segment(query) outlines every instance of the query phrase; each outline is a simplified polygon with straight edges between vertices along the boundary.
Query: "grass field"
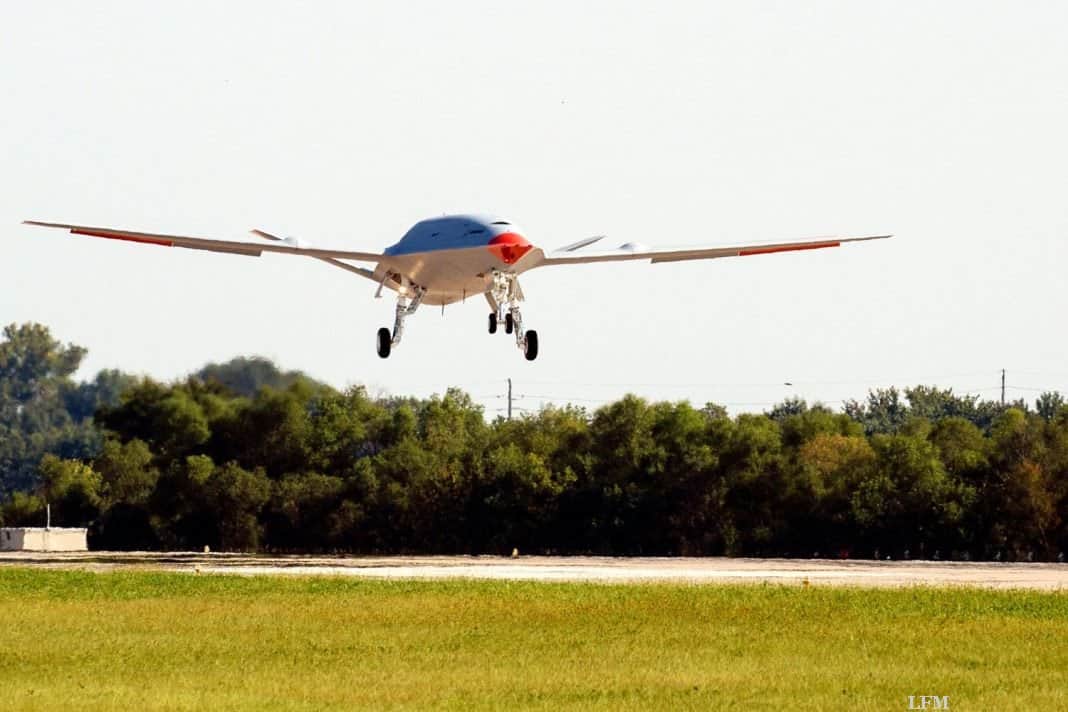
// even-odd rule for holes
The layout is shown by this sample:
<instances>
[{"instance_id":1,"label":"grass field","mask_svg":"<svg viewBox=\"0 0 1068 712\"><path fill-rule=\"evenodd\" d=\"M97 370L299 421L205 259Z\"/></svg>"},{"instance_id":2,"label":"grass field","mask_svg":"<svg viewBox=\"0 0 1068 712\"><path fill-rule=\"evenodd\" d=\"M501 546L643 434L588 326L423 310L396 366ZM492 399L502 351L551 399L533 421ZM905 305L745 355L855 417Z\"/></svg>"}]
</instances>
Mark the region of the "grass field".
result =
<instances>
[{"instance_id":1,"label":"grass field","mask_svg":"<svg viewBox=\"0 0 1068 712\"><path fill-rule=\"evenodd\" d=\"M931 589L872 590L816 587L556 584L491 582L384 582L333 578L250 578L143 572L106 573L0 568L0 710L188 709L315 710L327 708L562 709L908 709L908 695L949 695L950 710L1068 710L1068 594Z\"/></svg>"}]
</instances>

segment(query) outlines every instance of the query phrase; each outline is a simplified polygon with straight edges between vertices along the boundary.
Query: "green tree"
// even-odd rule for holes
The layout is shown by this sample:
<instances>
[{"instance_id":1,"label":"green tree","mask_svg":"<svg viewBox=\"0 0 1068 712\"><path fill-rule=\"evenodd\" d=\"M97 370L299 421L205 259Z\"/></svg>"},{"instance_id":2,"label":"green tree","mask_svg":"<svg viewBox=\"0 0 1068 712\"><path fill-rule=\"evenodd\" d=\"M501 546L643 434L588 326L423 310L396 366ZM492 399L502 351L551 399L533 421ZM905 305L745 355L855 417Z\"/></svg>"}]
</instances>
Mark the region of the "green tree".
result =
<instances>
[{"instance_id":1,"label":"green tree","mask_svg":"<svg viewBox=\"0 0 1068 712\"><path fill-rule=\"evenodd\" d=\"M981 401L978 396L959 396L953 393L952 389L940 389L934 386L918 386L904 390L909 403L909 414L914 417L924 418L935 423L947 418L963 418L985 431L989 430L994 420L1005 408L999 403L992 401Z\"/></svg>"},{"instance_id":2,"label":"green tree","mask_svg":"<svg viewBox=\"0 0 1068 712\"><path fill-rule=\"evenodd\" d=\"M804 447L812 441L834 435L844 438L853 435L862 435L863 429L846 415L834 413L824 406L818 405L811 408L800 409L795 414L779 416L782 445L781 464L774 502L775 514L774 545L777 550L821 551L830 554L849 550L851 543L845 533L842 521L828 521L837 510L835 506L838 502L829 503L823 500L828 496L827 485L803 459Z\"/></svg>"},{"instance_id":3,"label":"green tree","mask_svg":"<svg viewBox=\"0 0 1068 712\"><path fill-rule=\"evenodd\" d=\"M254 551L259 548L262 540L261 510L270 498L271 483L262 469L247 470L231 462L215 469L204 488L209 509L216 525L217 537L216 548L228 551Z\"/></svg>"},{"instance_id":4,"label":"green tree","mask_svg":"<svg viewBox=\"0 0 1068 712\"><path fill-rule=\"evenodd\" d=\"M233 460L246 468L262 468L274 480L287 473L310 470L314 454L312 441L314 425L309 411L315 395L313 387L303 382L299 382L284 391L276 391L270 388L261 389L251 401L241 400L234 410L232 418L216 421L210 451L217 461Z\"/></svg>"},{"instance_id":5,"label":"green tree","mask_svg":"<svg viewBox=\"0 0 1068 712\"><path fill-rule=\"evenodd\" d=\"M587 511L585 539L590 547L598 552L628 554L650 553L649 537L642 535L653 527L655 517L653 493L659 486L655 463L658 453L653 433L656 417L654 410L645 400L633 395L626 395L623 399L598 409L594 414L590 425L591 467L582 486L585 490L579 500Z\"/></svg>"},{"instance_id":6,"label":"green tree","mask_svg":"<svg viewBox=\"0 0 1068 712\"><path fill-rule=\"evenodd\" d=\"M868 397L865 403L854 400L849 400L844 403L844 410L847 415L862 425L867 434L885 433L894 433L905 424L909 416L908 407L901 400L899 391L893 387L885 389L875 389L869 392Z\"/></svg>"},{"instance_id":7,"label":"green tree","mask_svg":"<svg viewBox=\"0 0 1068 712\"><path fill-rule=\"evenodd\" d=\"M216 468L212 458L206 455L192 455L172 462L161 472L150 502L150 510L159 524L155 529L162 546L174 549L197 550L206 545L218 548L220 543L216 511L209 485Z\"/></svg>"},{"instance_id":8,"label":"green tree","mask_svg":"<svg viewBox=\"0 0 1068 712\"><path fill-rule=\"evenodd\" d=\"M859 483L852 499L853 516L867 538L867 543L884 551L901 551L908 549L920 555L943 549L943 556L960 543L959 527L975 495L973 488L955 479L947 473L935 446L921 435L904 434L900 435L878 435L871 439L877 458L876 468L869 477Z\"/></svg>"},{"instance_id":9,"label":"green tree","mask_svg":"<svg viewBox=\"0 0 1068 712\"><path fill-rule=\"evenodd\" d=\"M52 507L52 523L58 526L89 526L99 515L102 500L100 496L101 476L88 465L76 460L61 459L48 453L42 458L39 468L41 487L41 497Z\"/></svg>"},{"instance_id":10,"label":"green tree","mask_svg":"<svg viewBox=\"0 0 1068 712\"><path fill-rule=\"evenodd\" d=\"M65 407L73 421L78 422L86 421L92 418L97 410L102 406L113 407L119 404L122 393L128 388L136 384L138 379L132 376L113 369L99 371L92 381L66 384L61 391Z\"/></svg>"},{"instance_id":11,"label":"green tree","mask_svg":"<svg viewBox=\"0 0 1068 712\"><path fill-rule=\"evenodd\" d=\"M284 391L300 380L309 380L305 374L299 371L283 371L269 359L259 356L236 357L224 363L209 363L194 374L196 379L206 383L216 383L235 395L252 398L265 386L277 391Z\"/></svg>"},{"instance_id":12,"label":"green tree","mask_svg":"<svg viewBox=\"0 0 1068 712\"><path fill-rule=\"evenodd\" d=\"M781 430L776 422L763 415L744 414L737 417L729 439L721 445L720 460L727 493L726 502L727 515L722 524L725 552L731 556L744 552L767 553L776 542L776 534L785 528L784 509L782 505L784 458Z\"/></svg>"},{"instance_id":13,"label":"green tree","mask_svg":"<svg viewBox=\"0 0 1068 712\"><path fill-rule=\"evenodd\" d=\"M322 390L308 402L309 417L307 443L308 465L317 471L341 475L350 469L355 460L376 455L399 440L397 427L407 435L415 434L415 416L406 406L403 414L393 413L371 399L363 387L354 387L343 393ZM396 418L409 418L409 424L406 429Z\"/></svg>"},{"instance_id":14,"label":"green tree","mask_svg":"<svg viewBox=\"0 0 1068 712\"><path fill-rule=\"evenodd\" d=\"M806 401L799 397L795 396L786 399L774 406L771 410L766 413L768 417L777 422L781 422L789 417L799 415L808 411L808 405Z\"/></svg>"},{"instance_id":15,"label":"green tree","mask_svg":"<svg viewBox=\"0 0 1068 712\"><path fill-rule=\"evenodd\" d=\"M492 425L492 436L474 498L471 522L476 550L508 550L512 545L525 551L534 548L545 551L582 549L587 545L582 538L588 533L583 520L586 513L575 495L583 489L579 482L587 482L592 468L591 446L587 413L581 407L550 407L510 420L499 418ZM489 543L496 536L500 544Z\"/></svg>"},{"instance_id":16,"label":"green tree","mask_svg":"<svg viewBox=\"0 0 1068 712\"><path fill-rule=\"evenodd\" d=\"M854 493L860 491L861 485L873 477L878 459L867 439L860 435L848 435L825 431L802 443L797 454L797 464L809 495L809 517L804 518L804 526L795 529L796 541L812 551L839 552L843 550L850 551L862 542L852 507Z\"/></svg>"},{"instance_id":17,"label":"green tree","mask_svg":"<svg viewBox=\"0 0 1068 712\"><path fill-rule=\"evenodd\" d=\"M102 495L109 504L118 503L137 505L145 505L155 490L159 476L159 471L153 464L153 455L145 442L135 439L125 443L120 443L114 440L106 440L102 451L95 460L94 467L102 476Z\"/></svg>"},{"instance_id":18,"label":"green tree","mask_svg":"<svg viewBox=\"0 0 1068 712\"><path fill-rule=\"evenodd\" d=\"M0 506L0 525L12 527L39 527L46 525L46 504L43 498L35 494L26 492L16 491L4 502Z\"/></svg>"},{"instance_id":19,"label":"green tree","mask_svg":"<svg viewBox=\"0 0 1068 712\"><path fill-rule=\"evenodd\" d=\"M933 426L928 437L938 450L939 456L947 471L962 480L978 486L986 480L989 463L989 443L978 426L962 417L950 417L941 420Z\"/></svg>"},{"instance_id":20,"label":"green tree","mask_svg":"<svg viewBox=\"0 0 1068 712\"><path fill-rule=\"evenodd\" d=\"M1053 421L1065 406L1065 399L1059 392L1043 392L1036 401L1036 411L1042 418L1048 422Z\"/></svg>"},{"instance_id":21,"label":"green tree","mask_svg":"<svg viewBox=\"0 0 1068 712\"><path fill-rule=\"evenodd\" d=\"M462 514L470 485L464 478L463 464L429 448L417 438L408 437L374 457L374 468L379 486L373 494L374 519L371 523L373 535L367 543L374 548L398 551L465 552Z\"/></svg>"},{"instance_id":22,"label":"green tree","mask_svg":"<svg viewBox=\"0 0 1068 712\"><path fill-rule=\"evenodd\" d=\"M1046 424L1040 417L1028 415L1016 408L1009 408L995 422L991 433L993 476L984 493L983 510L991 524L990 544L998 550L1019 558L1035 552L1042 554L1052 553L1052 537L1059 524L1054 472L1048 467L1049 457L1045 436Z\"/></svg>"},{"instance_id":23,"label":"green tree","mask_svg":"<svg viewBox=\"0 0 1068 712\"><path fill-rule=\"evenodd\" d=\"M342 506L342 501L345 490L345 481L340 478L313 473L287 474L274 484L267 515L267 543L274 549L301 551L318 551L329 550L340 545L351 528L358 523L352 519L352 511Z\"/></svg>"},{"instance_id":24,"label":"green tree","mask_svg":"<svg viewBox=\"0 0 1068 712\"><path fill-rule=\"evenodd\" d=\"M123 442L137 438L148 444L152 451L168 461L191 453L209 439L210 433L207 417L201 405L187 387L179 384L168 386L145 378L123 392L117 406L100 408L97 414L98 422Z\"/></svg>"},{"instance_id":25,"label":"green tree","mask_svg":"<svg viewBox=\"0 0 1068 712\"><path fill-rule=\"evenodd\" d=\"M32 489L37 483L37 467L43 455L50 452L64 458L81 458L91 456L100 442L90 424L74 422L65 406L63 394L74 385L71 378L85 356L85 349L70 344L64 345L52 337L47 327L33 323L20 325L12 324L4 328L0 349L0 492Z\"/></svg>"}]
</instances>

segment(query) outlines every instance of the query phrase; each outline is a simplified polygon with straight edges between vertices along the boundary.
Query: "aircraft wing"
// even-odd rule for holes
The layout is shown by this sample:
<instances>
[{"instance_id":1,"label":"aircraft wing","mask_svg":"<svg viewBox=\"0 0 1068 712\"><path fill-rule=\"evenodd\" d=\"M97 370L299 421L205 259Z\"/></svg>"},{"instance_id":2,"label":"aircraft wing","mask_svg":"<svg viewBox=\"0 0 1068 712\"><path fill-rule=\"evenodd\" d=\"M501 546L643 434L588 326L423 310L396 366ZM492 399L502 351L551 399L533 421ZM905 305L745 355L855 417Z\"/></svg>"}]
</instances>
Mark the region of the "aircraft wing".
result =
<instances>
[{"instance_id":1,"label":"aircraft wing","mask_svg":"<svg viewBox=\"0 0 1068 712\"><path fill-rule=\"evenodd\" d=\"M170 247L177 247L257 257L264 252L298 255L330 259L347 259L369 262L379 262L384 256L380 253L301 247L284 242L270 244L220 240L183 236L140 232L117 229L27 220L24 224L65 229L74 234Z\"/></svg>"},{"instance_id":2,"label":"aircraft wing","mask_svg":"<svg viewBox=\"0 0 1068 712\"><path fill-rule=\"evenodd\" d=\"M758 243L732 246L706 247L699 246L670 248L652 248L636 245L625 245L613 250L600 251L562 250L547 254L537 266L637 260L648 260L654 263L756 255L837 247L841 244L890 238L891 234L859 237L825 237L799 241L772 243Z\"/></svg>"}]
</instances>

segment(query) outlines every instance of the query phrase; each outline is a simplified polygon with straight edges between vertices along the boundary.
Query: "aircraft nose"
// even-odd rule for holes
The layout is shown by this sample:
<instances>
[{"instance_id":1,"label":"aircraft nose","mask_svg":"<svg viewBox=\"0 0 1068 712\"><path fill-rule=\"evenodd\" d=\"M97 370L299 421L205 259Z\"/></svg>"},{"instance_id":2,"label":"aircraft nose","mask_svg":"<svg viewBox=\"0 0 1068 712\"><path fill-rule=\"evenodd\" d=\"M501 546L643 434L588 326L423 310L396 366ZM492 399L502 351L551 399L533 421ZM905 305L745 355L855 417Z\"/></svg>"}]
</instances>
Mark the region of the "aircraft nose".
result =
<instances>
[{"instance_id":1,"label":"aircraft nose","mask_svg":"<svg viewBox=\"0 0 1068 712\"><path fill-rule=\"evenodd\" d=\"M523 257L533 246L521 234L514 232L504 232L492 238L488 244L488 249L499 259L506 264L513 264Z\"/></svg>"}]
</instances>

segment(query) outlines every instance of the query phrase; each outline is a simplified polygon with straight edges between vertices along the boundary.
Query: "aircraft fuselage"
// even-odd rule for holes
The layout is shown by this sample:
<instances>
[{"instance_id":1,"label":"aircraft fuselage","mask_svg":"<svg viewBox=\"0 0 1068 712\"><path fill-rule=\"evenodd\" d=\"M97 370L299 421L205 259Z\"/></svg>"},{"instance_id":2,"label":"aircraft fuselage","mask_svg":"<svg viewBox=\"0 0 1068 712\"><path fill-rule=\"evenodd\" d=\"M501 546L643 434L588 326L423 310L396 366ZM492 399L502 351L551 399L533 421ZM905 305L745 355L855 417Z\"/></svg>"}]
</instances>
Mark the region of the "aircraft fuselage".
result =
<instances>
[{"instance_id":1,"label":"aircraft fuselage","mask_svg":"<svg viewBox=\"0 0 1068 712\"><path fill-rule=\"evenodd\" d=\"M485 293L495 271L519 274L536 265L542 253L527 240L518 226L501 217L474 215L451 215L424 220L417 223L395 244L383 251L388 258L376 267L374 276L391 289L398 290L402 285L401 280L389 277L387 273L400 273L427 290L422 302L429 304L448 304Z\"/></svg>"}]
</instances>

